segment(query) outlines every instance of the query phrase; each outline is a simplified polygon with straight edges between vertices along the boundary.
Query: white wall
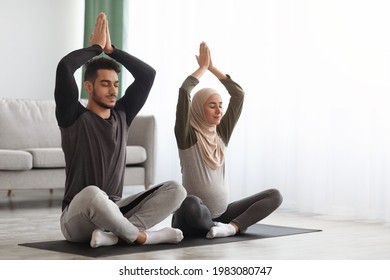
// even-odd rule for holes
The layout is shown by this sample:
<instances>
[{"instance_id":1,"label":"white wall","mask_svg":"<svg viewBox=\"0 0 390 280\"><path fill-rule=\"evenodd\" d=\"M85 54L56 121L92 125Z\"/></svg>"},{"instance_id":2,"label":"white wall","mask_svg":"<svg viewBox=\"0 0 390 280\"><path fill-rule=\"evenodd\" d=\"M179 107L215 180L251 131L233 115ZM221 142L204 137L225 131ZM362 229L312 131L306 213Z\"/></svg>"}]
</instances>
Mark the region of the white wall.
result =
<instances>
[{"instance_id":1,"label":"white wall","mask_svg":"<svg viewBox=\"0 0 390 280\"><path fill-rule=\"evenodd\" d=\"M84 1L76 0L33 0L18 0L6 1L0 0L1 13L0 22L0 32L1 36L0 51L1 70L0 74L1 84L0 98L20 98L43 99L53 99L55 71L58 61L67 53L77 48L81 48L83 44L84 16Z\"/></svg>"}]
</instances>

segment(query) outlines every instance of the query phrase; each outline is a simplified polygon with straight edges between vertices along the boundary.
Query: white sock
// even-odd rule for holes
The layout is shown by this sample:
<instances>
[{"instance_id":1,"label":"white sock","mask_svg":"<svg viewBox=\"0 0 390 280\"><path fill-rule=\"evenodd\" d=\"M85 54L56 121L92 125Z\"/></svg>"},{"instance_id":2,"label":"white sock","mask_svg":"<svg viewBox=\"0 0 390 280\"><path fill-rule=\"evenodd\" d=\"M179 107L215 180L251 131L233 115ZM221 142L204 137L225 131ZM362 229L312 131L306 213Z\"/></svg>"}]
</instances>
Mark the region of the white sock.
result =
<instances>
[{"instance_id":1,"label":"white sock","mask_svg":"<svg viewBox=\"0 0 390 280\"><path fill-rule=\"evenodd\" d=\"M217 224L216 222L216 226L212 227L208 233L207 232L206 238L211 239L217 237L225 237L232 236L236 234L236 231L234 227L230 224L226 224L218 222Z\"/></svg>"},{"instance_id":2,"label":"white sock","mask_svg":"<svg viewBox=\"0 0 390 280\"><path fill-rule=\"evenodd\" d=\"M103 246L111 246L117 244L119 240L117 236L110 232L106 232L100 229L97 229L93 231L92 236L90 243L91 248L95 248Z\"/></svg>"},{"instance_id":3,"label":"white sock","mask_svg":"<svg viewBox=\"0 0 390 280\"><path fill-rule=\"evenodd\" d=\"M147 236L146 240L144 244L150 244L169 243L177 243L181 241L184 237L182 231L178 229L174 228L167 227L156 231L145 231L146 236Z\"/></svg>"}]
</instances>

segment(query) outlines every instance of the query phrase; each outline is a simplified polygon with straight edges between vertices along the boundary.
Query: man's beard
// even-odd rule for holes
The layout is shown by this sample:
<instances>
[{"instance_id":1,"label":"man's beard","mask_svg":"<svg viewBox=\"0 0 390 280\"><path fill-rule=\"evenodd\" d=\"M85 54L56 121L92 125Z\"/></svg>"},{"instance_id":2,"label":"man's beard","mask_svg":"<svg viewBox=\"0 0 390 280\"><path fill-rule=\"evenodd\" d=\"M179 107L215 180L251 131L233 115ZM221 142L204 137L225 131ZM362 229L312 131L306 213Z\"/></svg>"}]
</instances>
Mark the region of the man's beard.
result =
<instances>
[{"instance_id":1,"label":"man's beard","mask_svg":"<svg viewBox=\"0 0 390 280\"><path fill-rule=\"evenodd\" d=\"M101 107L105 109L110 109L114 108L114 105L110 106L112 105L108 105L101 101L100 100L100 99L96 97L95 90L93 90L92 94L92 98L95 103Z\"/></svg>"}]
</instances>

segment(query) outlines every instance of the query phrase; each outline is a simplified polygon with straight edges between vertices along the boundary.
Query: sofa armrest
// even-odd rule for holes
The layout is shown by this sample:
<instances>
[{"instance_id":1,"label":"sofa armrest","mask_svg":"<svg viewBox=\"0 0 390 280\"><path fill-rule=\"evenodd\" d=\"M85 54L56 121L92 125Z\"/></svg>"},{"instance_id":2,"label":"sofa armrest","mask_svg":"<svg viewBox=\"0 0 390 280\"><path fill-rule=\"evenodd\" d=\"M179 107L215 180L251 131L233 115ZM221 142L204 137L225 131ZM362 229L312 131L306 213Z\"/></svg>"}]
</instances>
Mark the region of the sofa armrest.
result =
<instances>
[{"instance_id":1,"label":"sofa armrest","mask_svg":"<svg viewBox=\"0 0 390 280\"><path fill-rule=\"evenodd\" d=\"M154 184L155 177L156 137L156 123L154 115L137 115L133 121L131 125L129 130L128 145L136 145L141 146L145 148L147 154L147 158L145 162L141 164L145 169L145 187L149 186Z\"/></svg>"}]
</instances>

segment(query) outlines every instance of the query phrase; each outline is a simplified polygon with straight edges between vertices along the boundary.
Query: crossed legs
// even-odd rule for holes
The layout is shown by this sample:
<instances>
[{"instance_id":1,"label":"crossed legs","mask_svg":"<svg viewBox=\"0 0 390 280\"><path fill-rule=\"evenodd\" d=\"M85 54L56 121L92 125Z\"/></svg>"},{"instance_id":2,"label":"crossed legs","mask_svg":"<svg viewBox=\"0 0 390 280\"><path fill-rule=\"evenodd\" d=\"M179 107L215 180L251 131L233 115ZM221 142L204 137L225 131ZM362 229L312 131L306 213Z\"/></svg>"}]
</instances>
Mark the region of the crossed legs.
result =
<instances>
[{"instance_id":1,"label":"crossed legs","mask_svg":"<svg viewBox=\"0 0 390 280\"><path fill-rule=\"evenodd\" d=\"M172 227L178 228L183 231L184 236L200 236L208 238L223 237L234 235L239 232L244 232L250 226L258 222L266 217L279 207L282 202L282 197L279 191L275 189L269 189L264 191L229 204L225 212L220 217L213 219L209 210L200 198L189 194L178 210L174 214L172 220Z\"/></svg>"},{"instance_id":2,"label":"crossed legs","mask_svg":"<svg viewBox=\"0 0 390 280\"><path fill-rule=\"evenodd\" d=\"M174 181L170 181L156 187L152 192L150 189L142 193L122 199L117 204L110 200L106 194L96 186L89 186L85 188L78 194L74 198L70 204L63 212L61 218L61 229L65 238L69 241L76 242L90 242L92 247L107 246L116 244L120 239L128 243L148 244L163 243L175 243L181 241L182 235L180 230L169 228L154 232L148 232L147 230L163 220L177 209L186 196L186 193L183 187ZM127 204L132 204L132 208L126 208ZM120 210L125 209L128 211L123 214ZM142 196L142 199L136 199Z\"/></svg>"}]
</instances>

